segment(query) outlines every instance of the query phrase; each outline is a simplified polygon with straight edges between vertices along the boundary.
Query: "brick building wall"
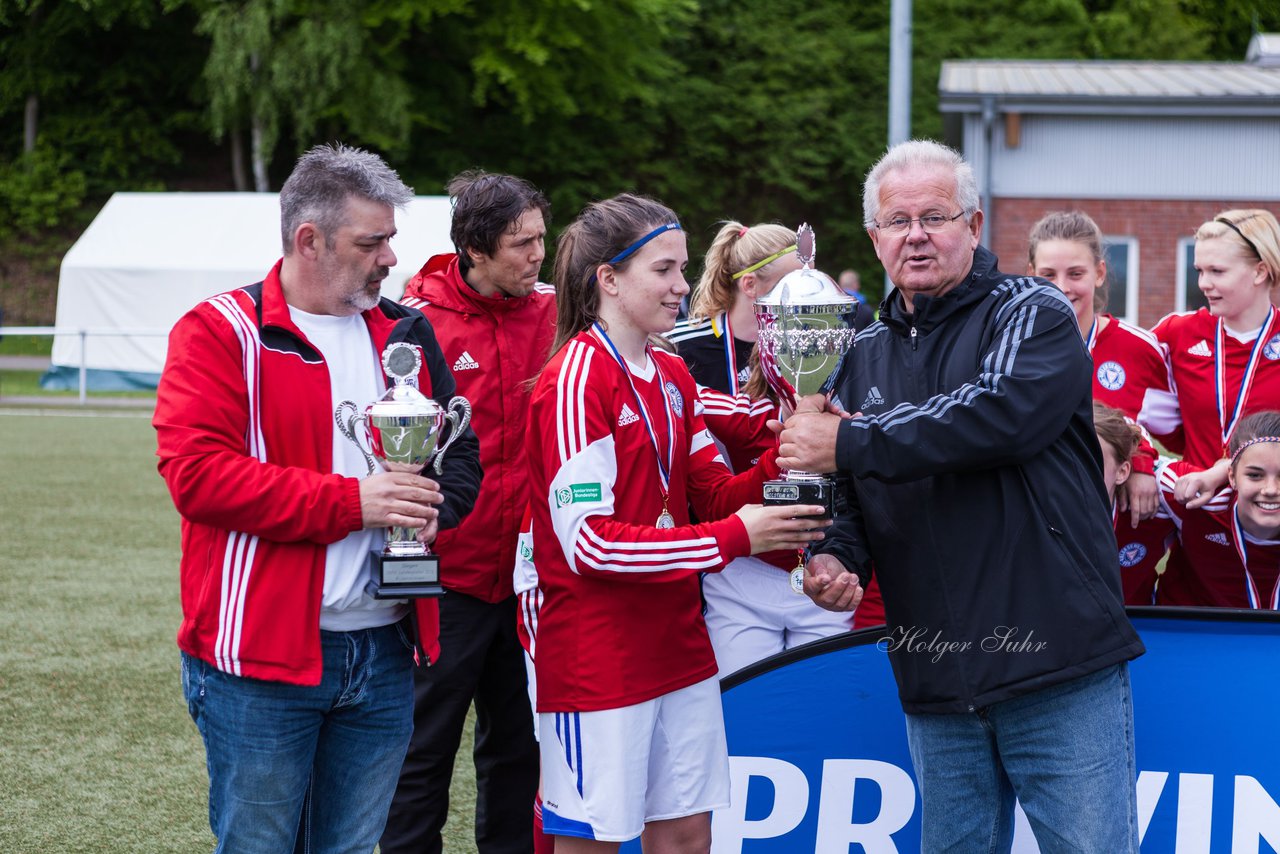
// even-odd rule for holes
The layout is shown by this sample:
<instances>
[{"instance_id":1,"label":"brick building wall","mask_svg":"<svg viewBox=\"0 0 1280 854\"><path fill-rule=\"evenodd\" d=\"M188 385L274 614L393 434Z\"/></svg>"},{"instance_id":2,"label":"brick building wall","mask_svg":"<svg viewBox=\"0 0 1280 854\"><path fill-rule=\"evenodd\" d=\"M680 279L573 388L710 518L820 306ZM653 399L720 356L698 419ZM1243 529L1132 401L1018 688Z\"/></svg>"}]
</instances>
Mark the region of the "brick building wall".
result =
<instances>
[{"instance_id":1,"label":"brick building wall","mask_svg":"<svg viewBox=\"0 0 1280 854\"><path fill-rule=\"evenodd\" d=\"M1025 271L1027 258L1027 236L1033 224L1049 211L1079 209L1089 214L1107 236L1136 238L1138 245L1139 299L1139 324L1148 328L1176 307L1178 240L1192 237L1199 225L1223 210L1235 208L1265 208L1280 216L1280 202L1111 199L997 199L995 203L992 248L1001 260L1001 269L1011 273Z\"/></svg>"}]
</instances>

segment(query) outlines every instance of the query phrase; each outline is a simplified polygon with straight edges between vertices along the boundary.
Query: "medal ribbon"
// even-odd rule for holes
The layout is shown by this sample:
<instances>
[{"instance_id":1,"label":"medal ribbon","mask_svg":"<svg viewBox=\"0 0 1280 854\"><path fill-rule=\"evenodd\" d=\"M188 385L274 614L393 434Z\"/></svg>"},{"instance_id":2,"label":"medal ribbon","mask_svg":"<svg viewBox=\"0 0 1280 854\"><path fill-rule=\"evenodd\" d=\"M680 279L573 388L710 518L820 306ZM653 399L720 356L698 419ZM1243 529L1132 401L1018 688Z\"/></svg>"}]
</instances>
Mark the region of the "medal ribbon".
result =
<instances>
[{"instance_id":1,"label":"medal ribbon","mask_svg":"<svg viewBox=\"0 0 1280 854\"><path fill-rule=\"evenodd\" d=\"M1092 355L1094 349L1096 344L1099 331L1096 315L1091 324L1088 335L1086 337L1087 351Z\"/></svg>"},{"instance_id":2,"label":"medal ribbon","mask_svg":"<svg viewBox=\"0 0 1280 854\"><path fill-rule=\"evenodd\" d=\"M728 311L721 314L721 329L717 331L724 339L725 358L729 389L729 394L736 396L738 392L738 372L736 356L736 343L733 335Z\"/></svg>"},{"instance_id":3,"label":"medal ribbon","mask_svg":"<svg viewBox=\"0 0 1280 854\"><path fill-rule=\"evenodd\" d=\"M1215 334L1215 396L1221 431L1221 440L1224 452L1243 411L1277 312L1273 306L1253 345L1237 397L1228 416L1227 407L1226 359L1225 350L1225 322L1219 317Z\"/></svg>"},{"instance_id":4,"label":"medal ribbon","mask_svg":"<svg viewBox=\"0 0 1280 854\"><path fill-rule=\"evenodd\" d=\"M1246 593L1250 608L1257 609L1264 607L1260 604L1261 598L1255 581L1249 570L1247 555L1247 545L1244 532L1238 516L1238 508L1233 502L1232 513L1232 526L1235 546L1245 573L1246 583ZM1269 608L1273 610L1280 609L1280 579L1276 580L1270 599Z\"/></svg>"},{"instance_id":5,"label":"medal ribbon","mask_svg":"<svg viewBox=\"0 0 1280 854\"><path fill-rule=\"evenodd\" d=\"M654 448L659 470L661 492L665 513L669 491L670 472L674 462L674 441L675 433L674 416L666 388L665 379L657 359L650 355L649 357L654 366L664 405L669 439L665 463L659 440L653 426L653 420L643 399L636 387L626 361L600 324L596 322L593 327L597 334L603 341L627 378L647 432ZM646 354L650 353L650 347L646 344Z\"/></svg>"}]
</instances>

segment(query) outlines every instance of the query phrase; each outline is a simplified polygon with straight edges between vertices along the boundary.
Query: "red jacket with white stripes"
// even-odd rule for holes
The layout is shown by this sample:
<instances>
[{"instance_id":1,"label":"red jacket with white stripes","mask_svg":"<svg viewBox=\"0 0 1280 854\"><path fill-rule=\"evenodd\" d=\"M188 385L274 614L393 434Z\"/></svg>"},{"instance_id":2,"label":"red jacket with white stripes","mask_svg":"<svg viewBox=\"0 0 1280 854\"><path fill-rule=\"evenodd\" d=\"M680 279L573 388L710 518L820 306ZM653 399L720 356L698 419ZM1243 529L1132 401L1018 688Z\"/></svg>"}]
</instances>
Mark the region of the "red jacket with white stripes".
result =
<instances>
[{"instance_id":1,"label":"red jacket with white stripes","mask_svg":"<svg viewBox=\"0 0 1280 854\"><path fill-rule=\"evenodd\" d=\"M1102 315L1108 322L1089 345L1094 368L1093 399L1120 410L1131 419L1138 420L1150 400L1164 402L1171 396L1171 386L1163 345L1149 332L1109 315ZM1131 461L1133 473L1153 475L1157 452L1145 436Z\"/></svg>"},{"instance_id":2,"label":"red jacket with white stripes","mask_svg":"<svg viewBox=\"0 0 1280 854\"><path fill-rule=\"evenodd\" d=\"M441 533L432 548L441 555L441 580L446 588L490 602L498 602L513 594L511 566L520 520L528 499L525 437L531 381L544 365L554 337L556 308L553 287L540 283L529 296L516 298L483 297L462 280L456 254L433 256L408 283L402 302L423 312L433 326L447 364L451 365L459 393L468 399L472 408L472 427L480 438L480 460L486 475L474 510L457 529Z\"/></svg>"},{"instance_id":3,"label":"red jacket with white stripes","mask_svg":"<svg viewBox=\"0 0 1280 854\"><path fill-rule=\"evenodd\" d=\"M1174 499L1174 489L1178 477L1201 467L1181 460L1164 466L1159 473L1162 508L1177 525L1179 546L1173 549L1156 591L1156 604L1174 606L1202 606L1240 608L1271 608L1280 578L1280 542L1256 542L1234 526L1236 493L1228 487L1220 491L1207 504L1193 511ZM1257 601L1251 605L1249 594L1252 586ZM1242 552L1248 557L1248 574L1241 556ZM1242 549L1239 536L1245 537Z\"/></svg>"},{"instance_id":4,"label":"red jacket with white stripes","mask_svg":"<svg viewBox=\"0 0 1280 854\"><path fill-rule=\"evenodd\" d=\"M621 707L652 699L715 675L717 668L702 615L698 577L750 552L747 530L733 513L745 503L757 503L763 482L779 473L770 450L756 467L738 476L730 475L706 430L694 381L678 356L651 349L649 375L625 372L593 330L577 335L550 360L532 394L528 439L534 558L544 599L536 620L538 711L588 711ZM670 473L668 507L676 527L661 530L655 526L664 507L655 439ZM689 502L700 517L708 522L689 524Z\"/></svg>"},{"instance_id":5,"label":"red jacket with white stripes","mask_svg":"<svg viewBox=\"0 0 1280 854\"><path fill-rule=\"evenodd\" d=\"M363 528L358 479L331 473L334 422L327 364L292 321L279 282L279 261L262 283L212 297L185 314L172 330L153 423L158 435L159 468L182 518L181 603L184 617L177 640L182 650L234 675L305 685L319 684L322 668L319 623L327 545ZM418 387L444 405L454 393L454 384L429 324L420 313L385 299L363 314L374 350L380 354L389 343L404 341L420 346L424 359ZM469 431L451 447L439 480L446 501L440 507L440 527L454 527L469 510L479 488L480 472L475 436ZM418 653L432 661L438 655L438 615L434 599L416 600Z\"/></svg>"},{"instance_id":6,"label":"red jacket with white stripes","mask_svg":"<svg viewBox=\"0 0 1280 854\"><path fill-rule=\"evenodd\" d=\"M1158 405L1148 399L1139 421L1169 449L1183 452L1184 460L1205 468L1225 455L1224 420L1229 432L1234 428L1233 411L1241 418L1258 410L1275 408L1280 396L1280 311L1273 309L1258 338L1247 343L1223 333L1220 354L1218 342L1221 322L1204 307L1196 311L1168 315L1152 329L1154 336L1166 346L1174 392ZM1221 354L1224 400L1219 404L1217 374ZM1180 428L1185 438L1185 448L1177 443L1176 433ZM1175 433L1175 442L1165 437ZM1252 362L1253 374L1247 370Z\"/></svg>"}]
</instances>

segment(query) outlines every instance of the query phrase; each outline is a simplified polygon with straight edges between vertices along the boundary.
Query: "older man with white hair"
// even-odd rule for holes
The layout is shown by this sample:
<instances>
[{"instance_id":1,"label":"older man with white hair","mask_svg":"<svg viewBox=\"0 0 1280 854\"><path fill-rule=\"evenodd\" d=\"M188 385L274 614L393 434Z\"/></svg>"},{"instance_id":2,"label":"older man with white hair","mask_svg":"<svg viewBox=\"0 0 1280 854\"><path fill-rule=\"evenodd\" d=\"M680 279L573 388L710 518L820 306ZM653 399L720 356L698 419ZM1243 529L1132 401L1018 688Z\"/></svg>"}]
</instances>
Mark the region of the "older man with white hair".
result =
<instances>
[{"instance_id":1,"label":"older man with white hair","mask_svg":"<svg viewBox=\"0 0 1280 854\"><path fill-rule=\"evenodd\" d=\"M922 850L930 852L1007 851L1011 848L1015 797L1021 801L1042 852L1137 852L1133 723L1127 663L1144 649L1125 615L1109 508L1091 413L1091 367L1069 302L1043 280L1000 274L995 256L978 244L983 218L972 170L956 152L937 143L916 140L895 145L869 173L864 189L865 226L894 287L877 322L861 333L831 383L831 395L803 399L781 433L780 466L851 477L851 508L813 549L804 589L819 605L840 611L855 606L874 565L888 618L885 639L906 717L909 743L923 801Z\"/></svg>"}]
</instances>

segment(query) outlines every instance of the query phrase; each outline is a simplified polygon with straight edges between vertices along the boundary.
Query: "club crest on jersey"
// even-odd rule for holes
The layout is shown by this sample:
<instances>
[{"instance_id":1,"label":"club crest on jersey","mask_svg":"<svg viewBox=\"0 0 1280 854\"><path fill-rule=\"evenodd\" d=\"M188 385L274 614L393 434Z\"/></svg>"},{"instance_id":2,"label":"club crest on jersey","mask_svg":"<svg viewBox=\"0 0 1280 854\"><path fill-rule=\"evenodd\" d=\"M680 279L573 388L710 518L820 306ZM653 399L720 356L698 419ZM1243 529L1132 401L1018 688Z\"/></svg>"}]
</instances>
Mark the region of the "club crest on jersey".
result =
<instances>
[{"instance_id":1,"label":"club crest on jersey","mask_svg":"<svg viewBox=\"0 0 1280 854\"><path fill-rule=\"evenodd\" d=\"M667 396L670 402L673 411L676 417L683 417L683 398L677 386L671 381L666 381L664 387Z\"/></svg>"},{"instance_id":2,"label":"club crest on jersey","mask_svg":"<svg viewBox=\"0 0 1280 854\"><path fill-rule=\"evenodd\" d=\"M1106 361L1098 368L1096 376L1100 385L1107 390L1116 391L1124 386L1126 378L1125 369L1116 361Z\"/></svg>"},{"instance_id":3,"label":"club crest on jersey","mask_svg":"<svg viewBox=\"0 0 1280 854\"><path fill-rule=\"evenodd\" d=\"M1123 546L1119 551L1118 555L1121 566L1126 567L1131 567L1136 565L1144 559L1147 553L1146 547L1140 543L1134 542Z\"/></svg>"},{"instance_id":4,"label":"club crest on jersey","mask_svg":"<svg viewBox=\"0 0 1280 854\"><path fill-rule=\"evenodd\" d=\"M576 503L590 501L599 502L602 497L602 490L600 482L573 484L555 490L555 496L558 508Z\"/></svg>"},{"instance_id":5,"label":"club crest on jersey","mask_svg":"<svg viewBox=\"0 0 1280 854\"><path fill-rule=\"evenodd\" d=\"M1263 355L1270 360L1280 360L1280 332L1269 340L1263 349Z\"/></svg>"},{"instance_id":6,"label":"club crest on jersey","mask_svg":"<svg viewBox=\"0 0 1280 854\"><path fill-rule=\"evenodd\" d=\"M519 541L519 551L520 555L523 560L531 562L533 558L533 549L531 544L524 540Z\"/></svg>"}]
</instances>

